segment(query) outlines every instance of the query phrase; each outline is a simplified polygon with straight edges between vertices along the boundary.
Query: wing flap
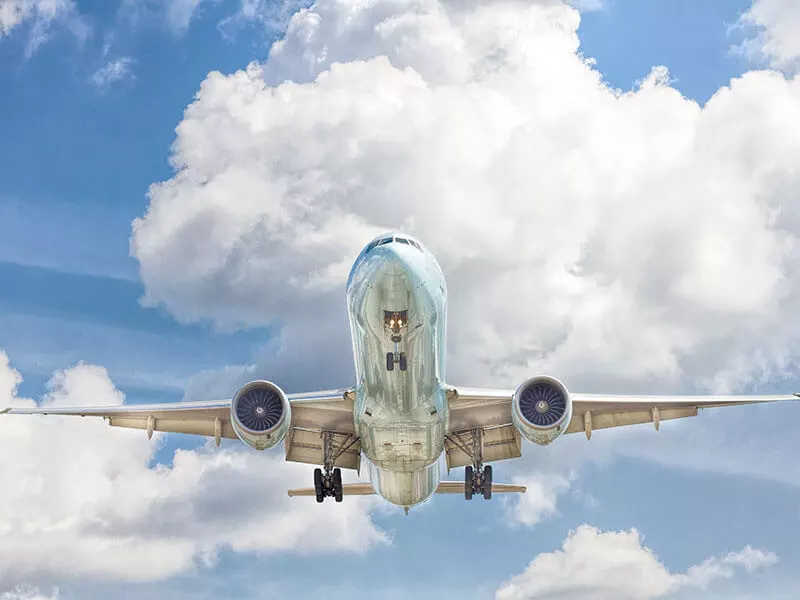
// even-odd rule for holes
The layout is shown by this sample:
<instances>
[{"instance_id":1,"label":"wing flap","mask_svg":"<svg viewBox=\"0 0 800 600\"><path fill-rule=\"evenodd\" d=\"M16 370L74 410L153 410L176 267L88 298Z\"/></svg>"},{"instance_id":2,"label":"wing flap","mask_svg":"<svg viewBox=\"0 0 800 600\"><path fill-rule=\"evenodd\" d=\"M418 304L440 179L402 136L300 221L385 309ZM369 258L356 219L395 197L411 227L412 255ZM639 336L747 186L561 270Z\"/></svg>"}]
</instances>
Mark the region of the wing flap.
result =
<instances>
[{"instance_id":1,"label":"wing flap","mask_svg":"<svg viewBox=\"0 0 800 600\"><path fill-rule=\"evenodd\" d=\"M582 408L576 407L569 425L564 433L586 432L586 425L585 412L592 412L590 430L594 430L639 424L650 423L654 421L653 409L637 410L612 413L588 411ZM660 421L696 416L698 412L698 407L688 406L689 407L659 409L658 415Z\"/></svg>"},{"instance_id":2,"label":"wing flap","mask_svg":"<svg viewBox=\"0 0 800 600\"><path fill-rule=\"evenodd\" d=\"M313 430L298 428L291 428L284 441L286 461L318 465L323 465L323 438L321 430ZM335 432L333 436L333 447L341 451L332 466L360 471L361 446L360 442L354 439L353 434Z\"/></svg>"},{"instance_id":3,"label":"wing flap","mask_svg":"<svg viewBox=\"0 0 800 600\"><path fill-rule=\"evenodd\" d=\"M182 419L158 417L154 417L152 431L199 435L211 437L215 437L215 424L213 419L194 419L190 418ZM147 430L149 426L147 417L143 418L138 416L114 416L106 418L110 426ZM238 439L229 421L221 419L221 438Z\"/></svg>"},{"instance_id":4,"label":"wing flap","mask_svg":"<svg viewBox=\"0 0 800 600\"><path fill-rule=\"evenodd\" d=\"M355 433L355 425L353 416L354 406L354 401L347 393L338 393L338 395L326 400L316 398L308 400L295 400L290 398L292 410L292 427L303 429L311 429L331 431L350 434Z\"/></svg>"}]
</instances>

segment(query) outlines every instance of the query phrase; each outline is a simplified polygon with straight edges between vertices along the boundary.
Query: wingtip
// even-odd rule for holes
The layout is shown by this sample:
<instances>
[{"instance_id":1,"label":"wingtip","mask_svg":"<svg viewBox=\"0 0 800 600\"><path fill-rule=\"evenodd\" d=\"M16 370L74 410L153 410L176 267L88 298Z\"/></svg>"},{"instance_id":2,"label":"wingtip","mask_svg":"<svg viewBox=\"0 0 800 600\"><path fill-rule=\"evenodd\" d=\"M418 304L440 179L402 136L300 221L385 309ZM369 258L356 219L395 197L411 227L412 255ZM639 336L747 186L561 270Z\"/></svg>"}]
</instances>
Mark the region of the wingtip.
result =
<instances>
[{"instance_id":1,"label":"wingtip","mask_svg":"<svg viewBox=\"0 0 800 600\"><path fill-rule=\"evenodd\" d=\"M793 396L800 398L800 393L794 393Z\"/></svg>"},{"instance_id":2,"label":"wingtip","mask_svg":"<svg viewBox=\"0 0 800 600\"><path fill-rule=\"evenodd\" d=\"M0 415L6 414L10 412L12 409L13 408L9 407L2 410L0 410Z\"/></svg>"}]
</instances>

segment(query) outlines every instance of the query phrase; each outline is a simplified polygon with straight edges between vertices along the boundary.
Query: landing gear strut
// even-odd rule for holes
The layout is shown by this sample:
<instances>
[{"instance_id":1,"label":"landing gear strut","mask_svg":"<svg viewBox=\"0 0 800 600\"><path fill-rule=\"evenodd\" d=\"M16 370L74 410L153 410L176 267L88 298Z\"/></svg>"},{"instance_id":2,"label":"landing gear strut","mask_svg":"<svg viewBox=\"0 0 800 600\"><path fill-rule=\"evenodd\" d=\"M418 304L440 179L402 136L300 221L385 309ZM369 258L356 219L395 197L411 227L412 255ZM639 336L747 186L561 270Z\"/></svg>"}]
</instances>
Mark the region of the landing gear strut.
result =
<instances>
[{"instance_id":1,"label":"landing gear strut","mask_svg":"<svg viewBox=\"0 0 800 600\"><path fill-rule=\"evenodd\" d=\"M353 435L348 435L338 448L334 448L334 432L322 431L324 469L314 468L314 486L317 503L322 503L326 497L334 497L336 502L343 502L343 490L341 468L334 468L334 464L342 454L358 442L359 438Z\"/></svg>"},{"instance_id":2,"label":"landing gear strut","mask_svg":"<svg viewBox=\"0 0 800 600\"><path fill-rule=\"evenodd\" d=\"M466 500L471 500L474 494L482 494L485 500L492 499L492 469L491 465L484 466L482 453L483 443L483 429L477 429L471 431L461 432L448 435L448 439L463 452L472 459L473 463L465 467L465 477L464 494Z\"/></svg>"}]
</instances>

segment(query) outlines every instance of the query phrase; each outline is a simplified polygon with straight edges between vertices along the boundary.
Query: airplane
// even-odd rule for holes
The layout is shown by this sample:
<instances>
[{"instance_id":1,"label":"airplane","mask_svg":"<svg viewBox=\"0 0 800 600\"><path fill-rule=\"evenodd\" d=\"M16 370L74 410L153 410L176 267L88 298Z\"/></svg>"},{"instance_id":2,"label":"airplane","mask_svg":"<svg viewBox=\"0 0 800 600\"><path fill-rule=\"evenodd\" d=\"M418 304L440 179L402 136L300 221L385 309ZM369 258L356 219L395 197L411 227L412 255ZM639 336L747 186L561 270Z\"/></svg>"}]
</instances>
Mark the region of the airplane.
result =
<instances>
[{"instance_id":1,"label":"airplane","mask_svg":"<svg viewBox=\"0 0 800 600\"><path fill-rule=\"evenodd\" d=\"M106 407L34 408L7 408L0 413L18 414L73 415L102 417L112 426L141 429L151 438L154 432L176 432L213 437L218 447L222 438L237 439L260 451L284 444L285 460L314 465L313 487L289 491L289 496L314 496L319 503L330 497L340 503L344 496L376 494L405 511L429 499L435 493L463 494L467 501L478 495L490 500L493 493L525 493L525 486L493 482L491 462L521 457L524 440L544 447L562 435L583 432L589 440L595 430L650 422L657 431L662 421L694 416L702 409L799 399L800 394L744 396L646 396L571 393L561 381L545 373L532 376L513 389L483 389L449 385L445 380L447 294L444 273L431 252L412 236L389 232L373 239L357 257L347 278L346 295L356 375L355 386L344 389L288 394L272 381L258 380L245 384L230 399ZM341 469L361 470L362 455L366 459L370 483L343 484ZM464 481L441 481L440 462L443 454L447 470L464 465Z\"/></svg>"}]
</instances>

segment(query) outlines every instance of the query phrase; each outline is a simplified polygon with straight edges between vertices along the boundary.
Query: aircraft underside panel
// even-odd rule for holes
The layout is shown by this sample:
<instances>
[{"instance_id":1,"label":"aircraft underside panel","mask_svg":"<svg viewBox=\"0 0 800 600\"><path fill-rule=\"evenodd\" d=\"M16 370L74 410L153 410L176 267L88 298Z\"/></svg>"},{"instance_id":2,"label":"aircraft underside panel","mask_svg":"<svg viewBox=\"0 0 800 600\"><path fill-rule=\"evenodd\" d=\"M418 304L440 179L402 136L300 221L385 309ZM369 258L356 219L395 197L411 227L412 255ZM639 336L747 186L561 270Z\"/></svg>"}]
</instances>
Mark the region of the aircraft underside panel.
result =
<instances>
[{"instance_id":1,"label":"aircraft underside panel","mask_svg":"<svg viewBox=\"0 0 800 600\"><path fill-rule=\"evenodd\" d=\"M370 470L378 492L392 502L402 499L405 507L418 502L435 492L439 474L437 463L444 449L447 403L442 384L445 315L444 288L437 265L430 263L428 255L410 245L403 248L378 247L359 261L353 270L348 288L348 303L357 379L354 417L363 452L376 469Z\"/></svg>"},{"instance_id":2,"label":"aircraft underside panel","mask_svg":"<svg viewBox=\"0 0 800 600\"><path fill-rule=\"evenodd\" d=\"M472 430L448 434L445 444L445 457L448 471L453 468L474 464L473 456L478 455L486 463L516 458L520 457L522 453L522 438L516 427L512 424L501 426L494 426L481 430Z\"/></svg>"},{"instance_id":3,"label":"aircraft underside panel","mask_svg":"<svg viewBox=\"0 0 800 600\"><path fill-rule=\"evenodd\" d=\"M319 430L292 428L284 440L286 461L318 465L324 465L324 434ZM359 471L361 462L361 446L354 434L331 432L333 455L331 466Z\"/></svg>"}]
</instances>

